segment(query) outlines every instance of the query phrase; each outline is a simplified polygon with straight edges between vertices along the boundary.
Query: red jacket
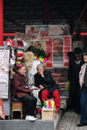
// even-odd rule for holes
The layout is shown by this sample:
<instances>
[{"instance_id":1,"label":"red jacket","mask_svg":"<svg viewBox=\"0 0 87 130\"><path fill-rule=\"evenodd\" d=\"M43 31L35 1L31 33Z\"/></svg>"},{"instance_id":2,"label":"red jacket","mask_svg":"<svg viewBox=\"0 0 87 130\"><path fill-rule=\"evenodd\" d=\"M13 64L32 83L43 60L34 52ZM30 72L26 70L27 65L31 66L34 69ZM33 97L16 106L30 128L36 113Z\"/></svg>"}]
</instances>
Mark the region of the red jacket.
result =
<instances>
[{"instance_id":1,"label":"red jacket","mask_svg":"<svg viewBox=\"0 0 87 130\"><path fill-rule=\"evenodd\" d=\"M26 84L25 86L26 80L25 76L18 73L15 73L13 77L13 79L11 83L11 88L12 100L17 94L18 98L20 98L26 95L29 95L30 89L31 88L25 88Z\"/></svg>"}]
</instances>

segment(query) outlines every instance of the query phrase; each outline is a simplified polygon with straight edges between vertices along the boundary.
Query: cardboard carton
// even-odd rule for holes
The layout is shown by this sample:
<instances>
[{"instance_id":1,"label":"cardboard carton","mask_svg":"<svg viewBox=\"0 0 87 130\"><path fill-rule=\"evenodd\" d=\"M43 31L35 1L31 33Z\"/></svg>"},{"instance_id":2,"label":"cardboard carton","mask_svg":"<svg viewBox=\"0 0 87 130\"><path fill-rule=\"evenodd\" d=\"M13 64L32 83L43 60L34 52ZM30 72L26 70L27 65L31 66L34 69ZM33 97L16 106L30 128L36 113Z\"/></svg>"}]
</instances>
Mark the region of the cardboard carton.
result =
<instances>
[{"instance_id":1,"label":"cardboard carton","mask_svg":"<svg viewBox=\"0 0 87 130\"><path fill-rule=\"evenodd\" d=\"M54 120L55 118L55 108L42 108L42 120Z\"/></svg>"}]
</instances>

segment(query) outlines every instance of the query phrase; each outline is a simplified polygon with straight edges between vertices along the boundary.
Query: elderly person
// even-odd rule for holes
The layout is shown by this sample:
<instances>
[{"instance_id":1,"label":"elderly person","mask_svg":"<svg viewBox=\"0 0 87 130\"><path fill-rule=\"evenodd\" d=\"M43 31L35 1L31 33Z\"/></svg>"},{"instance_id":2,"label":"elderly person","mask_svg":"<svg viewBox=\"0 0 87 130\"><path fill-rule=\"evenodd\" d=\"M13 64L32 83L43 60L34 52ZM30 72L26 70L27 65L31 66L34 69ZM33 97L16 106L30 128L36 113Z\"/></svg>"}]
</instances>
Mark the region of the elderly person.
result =
<instances>
[{"instance_id":1,"label":"elderly person","mask_svg":"<svg viewBox=\"0 0 87 130\"><path fill-rule=\"evenodd\" d=\"M19 100L24 104L26 112L26 119L25 117L26 120L35 121L36 119L37 118L33 117L34 112L36 108L36 105L37 99L29 93L34 90L28 86L26 80L25 74L26 70L26 68L24 64L19 64L17 67L17 71L14 75L13 77L11 90L12 98L13 100L13 98L17 98Z\"/></svg>"},{"instance_id":2,"label":"elderly person","mask_svg":"<svg viewBox=\"0 0 87 130\"><path fill-rule=\"evenodd\" d=\"M56 113L57 113L60 107L60 97L59 90L58 86L55 81L54 81L50 71L46 70L44 70L42 65L41 64L37 66L37 72L34 76L35 80L35 86L39 88L40 88L40 94L39 92L42 103L43 102L47 100L50 95L53 97L51 98L54 98L56 109Z\"/></svg>"},{"instance_id":3,"label":"elderly person","mask_svg":"<svg viewBox=\"0 0 87 130\"><path fill-rule=\"evenodd\" d=\"M86 51L83 55L84 61L85 62L82 66L79 74L79 81L81 88L81 96L80 100L81 110L81 119L79 124L76 125L79 127L87 125L87 53Z\"/></svg>"}]
</instances>

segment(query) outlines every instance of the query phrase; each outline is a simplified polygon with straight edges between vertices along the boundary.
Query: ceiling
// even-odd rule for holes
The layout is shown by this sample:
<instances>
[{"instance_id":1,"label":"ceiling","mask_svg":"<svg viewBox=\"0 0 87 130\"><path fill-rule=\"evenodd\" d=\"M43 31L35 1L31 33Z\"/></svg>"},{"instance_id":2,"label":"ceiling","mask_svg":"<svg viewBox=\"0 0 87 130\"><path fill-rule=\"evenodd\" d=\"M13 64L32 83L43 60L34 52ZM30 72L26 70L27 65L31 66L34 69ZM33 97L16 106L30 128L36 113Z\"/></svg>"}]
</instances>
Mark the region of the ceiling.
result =
<instances>
[{"instance_id":1,"label":"ceiling","mask_svg":"<svg viewBox=\"0 0 87 130\"><path fill-rule=\"evenodd\" d=\"M44 4L43 3L44 0L3 0L4 8L4 33L14 33L16 31L21 32L25 32L25 25L39 25L43 24L43 8L45 8ZM73 33L77 24L78 23L78 25L76 29L76 31L79 30L82 32L87 32L87 28L84 23L82 19L79 19L84 8L87 2L87 0L47 0L51 2L49 3L50 11L50 24L58 24L56 25L63 24L68 24L70 25L71 33ZM79 24L78 22L79 21Z\"/></svg>"}]
</instances>

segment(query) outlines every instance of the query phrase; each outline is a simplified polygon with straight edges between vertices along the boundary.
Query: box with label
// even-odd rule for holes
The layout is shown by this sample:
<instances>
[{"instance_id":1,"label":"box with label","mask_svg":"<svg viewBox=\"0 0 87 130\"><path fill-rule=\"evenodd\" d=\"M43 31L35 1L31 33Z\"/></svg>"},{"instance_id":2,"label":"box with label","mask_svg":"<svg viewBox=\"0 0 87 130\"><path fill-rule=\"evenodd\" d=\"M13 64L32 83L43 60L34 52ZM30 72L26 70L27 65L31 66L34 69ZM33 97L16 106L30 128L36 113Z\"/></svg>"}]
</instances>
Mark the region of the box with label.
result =
<instances>
[{"instance_id":1,"label":"box with label","mask_svg":"<svg viewBox=\"0 0 87 130\"><path fill-rule=\"evenodd\" d=\"M55 108L42 108L42 120L54 120L55 118Z\"/></svg>"}]
</instances>

